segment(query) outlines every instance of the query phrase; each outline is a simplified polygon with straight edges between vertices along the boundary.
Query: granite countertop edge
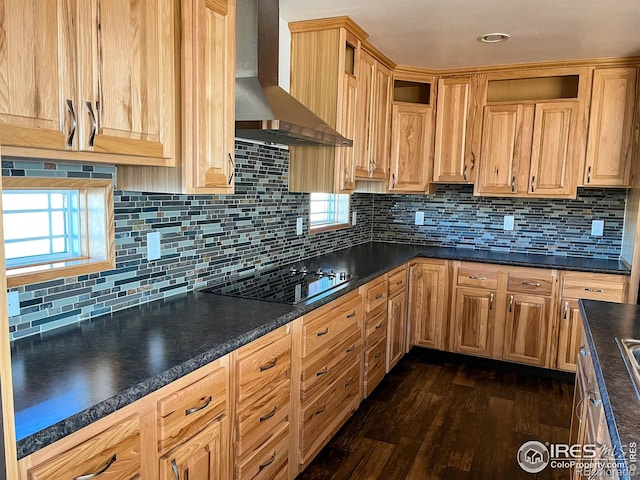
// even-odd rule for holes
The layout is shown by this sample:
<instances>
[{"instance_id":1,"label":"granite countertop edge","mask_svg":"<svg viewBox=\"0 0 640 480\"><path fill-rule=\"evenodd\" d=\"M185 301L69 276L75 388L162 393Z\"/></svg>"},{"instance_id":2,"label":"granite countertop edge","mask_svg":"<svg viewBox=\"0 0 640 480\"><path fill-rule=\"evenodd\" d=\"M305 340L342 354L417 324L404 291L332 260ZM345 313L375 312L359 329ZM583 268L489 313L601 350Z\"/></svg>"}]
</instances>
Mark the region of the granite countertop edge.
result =
<instances>
[{"instance_id":1,"label":"granite countertop edge","mask_svg":"<svg viewBox=\"0 0 640 480\"><path fill-rule=\"evenodd\" d=\"M18 460L61 439L157 390L215 360L326 304L411 260L418 258L467 261L485 263L540 268L552 268L564 270L630 275L629 271L620 261L616 269L611 260L602 262L612 264L605 268L595 267L589 264L594 260L577 257L556 257L539 254L513 254L474 249L402 244L377 242L390 248L397 245L399 249L406 249L406 253L401 253L382 268L377 269L369 274L357 278L325 294L308 304L300 304L292 307L292 311L278 317L267 319L265 323L207 351L123 390L117 394L44 429L18 440L17 444ZM343 250L353 249L368 245L366 243ZM536 263L535 260L545 260L550 263Z\"/></svg>"}]
</instances>

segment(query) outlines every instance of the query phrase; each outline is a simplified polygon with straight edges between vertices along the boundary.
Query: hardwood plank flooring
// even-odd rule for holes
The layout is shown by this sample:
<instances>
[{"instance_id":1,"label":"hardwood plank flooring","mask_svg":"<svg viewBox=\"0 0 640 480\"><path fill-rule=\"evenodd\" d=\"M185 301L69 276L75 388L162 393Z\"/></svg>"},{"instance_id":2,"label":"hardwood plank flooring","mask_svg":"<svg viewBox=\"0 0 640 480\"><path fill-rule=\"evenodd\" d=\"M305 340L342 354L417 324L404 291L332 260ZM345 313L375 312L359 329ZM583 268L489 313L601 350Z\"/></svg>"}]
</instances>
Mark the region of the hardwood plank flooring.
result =
<instances>
[{"instance_id":1,"label":"hardwood plank flooring","mask_svg":"<svg viewBox=\"0 0 640 480\"><path fill-rule=\"evenodd\" d=\"M538 475L527 474L516 463L516 452L525 441L568 442L573 392L573 384L570 374L550 379L542 370L418 349L413 349L389 374L309 466L297 478L301 480L396 480L476 479L499 480L570 478L567 470L546 469Z\"/></svg>"}]
</instances>

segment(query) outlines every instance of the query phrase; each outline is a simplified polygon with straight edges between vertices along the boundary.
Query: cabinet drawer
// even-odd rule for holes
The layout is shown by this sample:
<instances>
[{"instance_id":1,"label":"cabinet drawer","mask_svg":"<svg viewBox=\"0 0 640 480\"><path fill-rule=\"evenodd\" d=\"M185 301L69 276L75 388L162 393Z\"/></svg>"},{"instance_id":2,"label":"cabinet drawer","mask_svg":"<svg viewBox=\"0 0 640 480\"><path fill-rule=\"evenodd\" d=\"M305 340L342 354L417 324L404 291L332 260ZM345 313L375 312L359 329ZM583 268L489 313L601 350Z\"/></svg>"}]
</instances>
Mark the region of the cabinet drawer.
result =
<instances>
[{"instance_id":1,"label":"cabinet drawer","mask_svg":"<svg viewBox=\"0 0 640 480\"><path fill-rule=\"evenodd\" d=\"M508 292L531 294L551 295L553 284L553 278L551 275L545 276L538 273L530 275L522 272L516 273L509 273L508 282Z\"/></svg>"},{"instance_id":2,"label":"cabinet drawer","mask_svg":"<svg viewBox=\"0 0 640 480\"><path fill-rule=\"evenodd\" d=\"M278 480L288 478L289 438L289 430L287 425L280 431L267 443L250 456L244 461L236 465L236 474L235 478L239 480L245 479L258 480Z\"/></svg>"},{"instance_id":3,"label":"cabinet drawer","mask_svg":"<svg viewBox=\"0 0 640 480\"><path fill-rule=\"evenodd\" d=\"M250 355L242 357L236 362L237 375L236 396L238 403L242 404L252 398L261 396L268 392L280 382L290 379L291 355L291 338L289 334L260 349Z\"/></svg>"},{"instance_id":4,"label":"cabinet drawer","mask_svg":"<svg viewBox=\"0 0 640 480\"><path fill-rule=\"evenodd\" d=\"M202 429L212 420L223 414L227 408L226 401L226 383L227 373L225 368L220 368L192 384L160 400L157 405L158 413L158 444L159 450L165 450L187 439Z\"/></svg>"},{"instance_id":5,"label":"cabinet drawer","mask_svg":"<svg viewBox=\"0 0 640 480\"><path fill-rule=\"evenodd\" d=\"M266 396L253 402L237 413L236 418L236 456L241 456L262 444L282 425L288 425L290 409L290 380L279 385L278 389Z\"/></svg>"},{"instance_id":6,"label":"cabinet drawer","mask_svg":"<svg viewBox=\"0 0 640 480\"><path fill-rule=\"evenodd\" d=\"M317 445L325 440L330 430L344 420L346 413L352 410L359 403L360 389L360 364L358 363L345 372L334 384L319 396L317 400L304 406L300 420L301 424L300 435L300 448L302 452L304 462Z\"/></svg>"},{"instance_id":7,"label":"cabinet drawer","mask_svg":"<svg viewBox=\"0 0 640 480\"><path fill-rule=\"evenodd\" d=\"M498 282L498 269L486 268L483 266L474 267L468 266L462 266L458 268L457 285L462 286L469 286L486 288L491 289L496 289Z\"/></svg>"},{"instance_id":8,"label":"cabinet drawer","mask_svg":"<svg viewBox=\"0 0 640 480\"><path fill-rule=\"evenodd\" d=\"M371 317L366 322L366 346L371 346L385 337L387 321L387 307L386 303L378 311L373 313Z\"/></svg>"},{"instance_id":9,"label":"cabinet drawer","mask_svg":"<svg viewBox=\"0 0 640 480\"><path fill-rule=\"evenodd\" d=\"M406 269L404 266L389 273L388 282L388 293L389 297L393 296L406 287L407 279L407 274Z\"/></svg>"},{"instance_id":10,"label":"cabinet drawer","mask_svg":"<svg viewBox=\"0 0 640 480\"><path fill-rule=\"evenodd\" d=\"M368 397L376 386L377 386L384 377L385 373L385 363L386 341L383 339L372 347L368 349L365 355L365 378L364 382L365 396Z\"/></svg>"},{"instance_id":11,"label":"cabinet drawer","mask_svg":"<svg viewBox=\"0 0 640 480\"><path fill-rule=\"evenodd\" d=\"M50 461L29 470L29 478L33 480L68 480L76 477L93 474L103 471L99 476L100 480L115 480L139 478L141 474L140 437L139 418L135 416L124 420L92 438L55 457Z\"/></svg>"},{"instance_id":12,"label":"cabinet drawer","mask_svg":"<svg viewBox=\"0 0 640 480\"><path fill-rule=\"evenodd\" d=\"M319 355L308 359L303 362L301 374L301 399L309 398L317 392L327 387L339 377L345 370L355 363L360 363L362 348L361 331L355 327L344 334L345 338L340 345L335 348L327 355Z\"/></svg>"},{"instance_id":13,"label":"cabinet drawer","mask_svg":"<svg viewBox=\"0 0 640 480\"><path fill-rule=\"evenodd\" d=\"M386 276L384 276L379 279L375 280L367 285L366 294L366 312L369 313L382 305L386 304L388 284Z\"/></svg>"},{"instance_id":14,"label":"cabinet drawer","mask_svg":"<svg viewBox=\"0 0 640 480\"><path fill-rule=\"evenodd\" d=\"M622 278L616 282L606 279L591 278L583 279L565 277L563 287L562 298L586 299L616 302L624 302L626 291L626 281Z\"/></svg>"},{"instance_id":15,"label":"cabinet drawer","mask_svg":"<svg viewBox=\"0 0 640 480\"><path fill-rule=\"evenodd\" d=\"M334 345L343 337L342 332L358 324L362 329L363 313L362 297L359 295L345 303L340 303L328 314L310 321L305 317L303 323L303 336L304 340L303 344L302 353L303 358L307 357L313 353L322 349L329 352Z\"/></svg>"}]
</instances>

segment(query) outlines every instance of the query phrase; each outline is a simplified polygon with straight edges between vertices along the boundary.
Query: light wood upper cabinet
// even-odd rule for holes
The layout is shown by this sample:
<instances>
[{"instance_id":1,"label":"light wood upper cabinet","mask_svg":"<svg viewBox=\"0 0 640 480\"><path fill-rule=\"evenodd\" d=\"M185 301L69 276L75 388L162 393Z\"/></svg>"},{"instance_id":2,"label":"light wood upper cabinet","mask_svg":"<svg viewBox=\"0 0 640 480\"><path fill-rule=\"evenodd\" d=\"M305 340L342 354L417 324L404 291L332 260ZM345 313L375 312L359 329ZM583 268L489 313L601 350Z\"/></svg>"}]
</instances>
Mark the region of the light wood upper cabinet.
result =
<instances>
[{"instance_id":1,"label":"light wood upper cabinet","mask_svg":"<svg viewBox=\"0 0 640 480\"><path fill-rule=\"evenodd\" d=\"M357 177L368 179L372 173L372 169L373 161L370 154L370 145L369 138L372 134L371 129L371 124L373 116L372 108L373 92L375 87L376 73L376 61L374 57L367 52L362 51L358 68L358 103L357 108L358 140L357 144L354 144L355 156L355 171Z\"/></svg>"},{"instance_id":2,"label":"light wood upper cabinet","mask_svg":"<svg viewBox=\"0 0 640 480\"><path fill-rule=\"evenodd\" d=\"M342 109L341 133L347 138L353 139L357 138L357 121L356 121L358 106L358 83L356 77L346 73L343 78L344 103ZM336 164L334 186L336 193L352 193L355 189L356 163L356 148L343 147L335 149ZM357 141L354 141L354 145L357 145ZM333 148L331 147L321 147L324 148Z\"/></svg>"},{"instance_id":3,"label":"light wood upper cabinet","mask_svg":"<svg viewBox=\"0 0 640 480\"><path fill-rule=\"evenodd\" d=\"M637 72L636 68L606 68L594 70L585 170L583 182L585 186L630 186L630 173L633 155L633 138Z\"/></svg>"},{"instance_id":4,"label":"light wood upper cabinet","mask_svg":"<svg viewBox=\"0 0 640 480\"><path fill-rule=\"evenodd\" d=\"M443 78L438 80L435 131L435 147L433 173L433 181L447 183L473 183L475 175L476 155L474 141L474 120L477 109L476 93L477 89L477 77L461 77L459 78Z\"/></svg>"},{"instance_id":5,"label":"light wood upper cabinet","mask_svg":"<svg viewBox=\"0 0 640 480\"><path fill-rule=\"evenodd\" d=\"M205 194L225 194L234 192L235 166L234 150L235 86L235 0L189 0L181 2L182 10L181 18L183 35L181 45L182 93L182 155L177 159L175 167L168 168L148 167L123 167L118 169L118 187L127 190L172 193Z\"/></svg>"},{"instance_id":6,"label":"light wood upper cabinet","mask_svg":"<svg viewBox=\"0 0 640 480\"><path fill-rule=\"evenodd\" d=\"M4 0L3 27L8 27L0 68L4 73L1 77L6 86L2 109L0 137L4 143L13 147L9 151L11 155L154 165L171 165L175 155L175 84L174 51L177 36L173 27L175 19L175 2L171 0L118 1L102 2L97 0L53 1L44 5L30 0L31 7L15 0ZM25 62L24 54L32 58Z\"/></svg>"}]
</instances>

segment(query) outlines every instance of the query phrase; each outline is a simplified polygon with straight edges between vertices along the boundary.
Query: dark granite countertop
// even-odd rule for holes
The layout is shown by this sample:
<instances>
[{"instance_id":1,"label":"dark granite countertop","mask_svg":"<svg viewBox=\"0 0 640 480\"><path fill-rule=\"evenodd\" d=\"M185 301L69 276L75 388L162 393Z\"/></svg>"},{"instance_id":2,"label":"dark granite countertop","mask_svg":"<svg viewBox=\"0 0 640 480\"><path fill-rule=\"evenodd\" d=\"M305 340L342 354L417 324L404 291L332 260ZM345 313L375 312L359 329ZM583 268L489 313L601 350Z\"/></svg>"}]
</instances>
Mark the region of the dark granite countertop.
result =
<instances>
[{"instance_id":1,"label":"dark granite countertop","mask_svg":"<svg viewBox=\"0 0 640 480\"><path fill-rule=\"evenodd\" d=\"M56 331L15 341L12 345L12 364L16 426L19 459L119 409L175 380L293 320L417 256L501 264L605 273L630 274L621 262L556 256L533 255L384 243L371 243L342 250L304 261L310 270L348 269L356 278L331 292L312 299L309 304L289 305L196 292L181 295L120 311Z\"/></svg>"},{"instance_id":2,"label":"dark granite countertop","mask_svg":"<svg viewBox=\"0 0 640 480\"><path fill-rule=\"evenodd\" d=\"M640 339L640 305L620 304L581 299L580 304L587 339L590 349L599 390L617 462L624 462L624 453L629 453L629 446L634 443L640 447L640 401L637 395L615 338L629 338ZM621 479L629 479L637 469L637 464L627 462L628 472L623 472Z\"/></svg>"}]
</instances>

